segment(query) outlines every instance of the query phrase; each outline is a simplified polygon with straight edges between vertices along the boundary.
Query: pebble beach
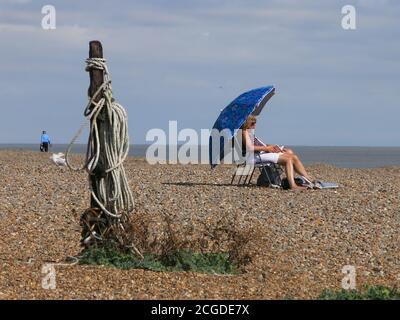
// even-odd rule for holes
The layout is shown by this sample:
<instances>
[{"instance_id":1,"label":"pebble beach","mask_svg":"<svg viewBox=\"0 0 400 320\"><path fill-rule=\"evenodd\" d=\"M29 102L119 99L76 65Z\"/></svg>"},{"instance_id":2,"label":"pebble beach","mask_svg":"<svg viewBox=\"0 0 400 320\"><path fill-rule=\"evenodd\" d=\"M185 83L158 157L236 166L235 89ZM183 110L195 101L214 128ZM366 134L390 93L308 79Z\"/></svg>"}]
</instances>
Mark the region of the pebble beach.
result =
<instances>
[{"instance_id":1,"label":"pebble beach","mask_svg":"<svg viewBox=\"0 0 400 320\"><path fill-rule=\"evenodd\" d=\"M49 159L50 155L31 151L1 150L0 158L0 299L314 299L325 289L340 290L342 283L344 266L353 266L356 271L356 286L371 285L400 286L400 166L366 169L346 169L324 164L307 165L307 170L318 179L338 183L341 188L329 190L308 190L300 193L254 186L256 175L251 186L243 187L230 185L233 166L222 165L213 170L205 165L149 165L144 159L129 157L124 165L135 203L132 219L138 226L138 232L155 252L165 239L165 216L171 223L171 228L182 245L194 250L223 251L236 245L240 246L240 273L236 275L206 274L190 272L156 272L136 269L122 270L102 266L70 265L67 257L77 255L81 252L79 217L89 204L89 195L86 172L73 172L64 167L58 167ZM42 267L50 262L56 270L56 289L44 289ZM226 237L222 230L234 230L236 237ZM77 155L73 158L78 162L82 161L82 156Z\"/></svg>"}]
</instances>

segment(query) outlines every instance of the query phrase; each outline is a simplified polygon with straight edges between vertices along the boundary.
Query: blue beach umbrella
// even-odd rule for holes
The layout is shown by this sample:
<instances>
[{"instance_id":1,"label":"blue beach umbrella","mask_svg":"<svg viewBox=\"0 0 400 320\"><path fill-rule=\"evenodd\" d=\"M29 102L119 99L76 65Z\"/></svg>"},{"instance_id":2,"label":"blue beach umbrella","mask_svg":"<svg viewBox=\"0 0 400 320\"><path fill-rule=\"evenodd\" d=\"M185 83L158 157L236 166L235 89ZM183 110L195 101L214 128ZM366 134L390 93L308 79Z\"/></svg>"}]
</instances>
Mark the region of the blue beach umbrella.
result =
<instances>
[{"instance_id":1,"label":"blue beach umbrella","mask_svg":"<svg viewBox=\"0 0 400 320\"><path fill-rule=\"evenodd\" d=\"M213 169L224 157L224 143L225 139L220 135L212 136L217 132L223 132L227 134L229 139L233 138L236 132L243 124L250 114L258 116L267 102L275 93L275 86L266 86L249 91L242 94L234 100L226 107L221 112L213 127L213 131L210 136L209 143L209 157L210 163ZM216 139L219 139L219 147L217 150L213 150L213 143L217 143Z\"/></svg>"}]
</instances>

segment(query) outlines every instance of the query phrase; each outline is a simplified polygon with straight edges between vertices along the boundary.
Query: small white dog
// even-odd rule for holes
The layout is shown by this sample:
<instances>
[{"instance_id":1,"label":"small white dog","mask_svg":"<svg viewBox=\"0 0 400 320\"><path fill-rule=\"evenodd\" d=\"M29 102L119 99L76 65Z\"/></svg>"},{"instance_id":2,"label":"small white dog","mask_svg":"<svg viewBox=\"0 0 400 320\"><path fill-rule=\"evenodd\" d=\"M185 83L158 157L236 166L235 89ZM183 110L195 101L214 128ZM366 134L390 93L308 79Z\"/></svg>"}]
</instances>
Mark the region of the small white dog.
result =
<instances>
[{"instance_id":1,"label":"small white dog","mask_svg":"<svg viewBox=\"0 0 400 320\"><path fill-rule=\"evenodd\" d=\"M53 154L50 158L56 165L61 166L65 166L67 165L66 162L64 153L60 153L62 152L55 154Z\"/></svg>"}]
</instances>

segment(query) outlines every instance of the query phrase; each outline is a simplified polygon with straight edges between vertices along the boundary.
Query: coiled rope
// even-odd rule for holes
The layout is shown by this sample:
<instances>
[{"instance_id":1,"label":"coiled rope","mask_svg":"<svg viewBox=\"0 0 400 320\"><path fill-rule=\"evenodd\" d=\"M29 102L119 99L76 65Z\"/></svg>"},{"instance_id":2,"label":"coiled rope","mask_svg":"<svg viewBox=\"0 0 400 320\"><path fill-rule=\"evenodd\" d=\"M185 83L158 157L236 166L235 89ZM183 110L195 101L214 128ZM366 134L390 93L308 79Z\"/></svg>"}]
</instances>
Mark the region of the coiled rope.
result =
<instances>
[{"instance_id":1,"label":"coiled rope","mask_svg":"<svg viewBox=\"0 0 400 320\"><path fill-rule=\"evenodd\" d=\"M86 60L86 72L95 69L103 71L104 81L102 85L94 94L89 101L85 109L84 114L86 120L72 140L67 149L65 158L67 166L72 170L76 171L85 169L89 175L89 179L92 183L89 183L91 195L101 210L109 216L118 220L132 211L134 206L133 197L129 187L124 168L123 163L128 154L129 148L129 141L127 121L127 114L124 108L112 98L112 93L111 78L106 64L106 60L101 58L90 58ZM88 122L90 122L90 129L85 162L82 168L77 168L73 167L69 160L69 154L74 143ZM102 98L97 102L95 102L100 93ZM97 192L95 194L92 184L93 183Z\"/></svg>"}]
</instances>

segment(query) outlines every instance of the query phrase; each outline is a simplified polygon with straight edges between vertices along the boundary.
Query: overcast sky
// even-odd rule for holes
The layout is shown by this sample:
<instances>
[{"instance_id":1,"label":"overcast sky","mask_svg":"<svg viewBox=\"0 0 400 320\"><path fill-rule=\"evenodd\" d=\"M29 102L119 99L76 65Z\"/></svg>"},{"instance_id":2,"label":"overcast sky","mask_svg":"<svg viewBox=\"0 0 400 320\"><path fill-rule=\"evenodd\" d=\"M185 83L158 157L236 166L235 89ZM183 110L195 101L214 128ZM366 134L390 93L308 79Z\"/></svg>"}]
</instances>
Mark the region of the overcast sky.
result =
<instances>
[{"instance_id":1,"label":"overcast sky","mask_svg":"<svg viewBox=\"0 0 400 320\"><path fill-rule=\"evenodd\" d=\"M0 38L1 48L0 71L1 116L0 121L0 143L37 143L42 130L47 130L54 143L68 143L83 121L83 111L87 101L88 74L84 70L89 40L101 40L113 80L114 97L128 110L130 136L133 143L144 143L147 130L154 128L167 129L169 120L178 120L178 129L191 128L196 129L211 128L221 109L243 92L253 88L272 84L276 86L277 92L260 115L257 133L265 142L289 145L321 145L400 146L400 59L400 1L390 0L301 1L293 0L168 0L112 1L0 0ZM346 30L341 27L342 7L347 4L354 5L357 11L357 30ZM42 30L42 5L53 4L56 9L56 30Z\"/></svg>"}]
</instances>

